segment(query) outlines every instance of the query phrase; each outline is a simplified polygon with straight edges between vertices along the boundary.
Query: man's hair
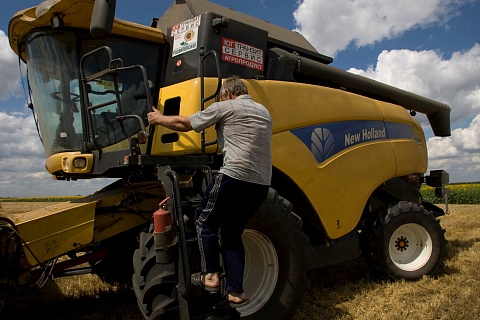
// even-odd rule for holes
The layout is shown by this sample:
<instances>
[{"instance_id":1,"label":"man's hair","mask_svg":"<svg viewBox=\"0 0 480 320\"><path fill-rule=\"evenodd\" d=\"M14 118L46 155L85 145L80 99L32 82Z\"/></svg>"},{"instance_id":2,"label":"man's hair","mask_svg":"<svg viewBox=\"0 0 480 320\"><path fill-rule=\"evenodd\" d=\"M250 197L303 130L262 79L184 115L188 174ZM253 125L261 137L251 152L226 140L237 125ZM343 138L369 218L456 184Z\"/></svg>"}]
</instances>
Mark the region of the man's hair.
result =
<instances>
[{"instance_id":1,"label":"man's hair","mask_svg":"<svg viewBox=\"0 0 480 320\"><path fill-rule=\"evenodd\" d=\"M239 96L243 94L248 94L248 90L246 85L245 84L241 79L236 76L233 76L226 79L223 84L220 91L220 97L224 97L228 96L227 91L234 95L235 96Z\"/></svg>"}]
</instances>

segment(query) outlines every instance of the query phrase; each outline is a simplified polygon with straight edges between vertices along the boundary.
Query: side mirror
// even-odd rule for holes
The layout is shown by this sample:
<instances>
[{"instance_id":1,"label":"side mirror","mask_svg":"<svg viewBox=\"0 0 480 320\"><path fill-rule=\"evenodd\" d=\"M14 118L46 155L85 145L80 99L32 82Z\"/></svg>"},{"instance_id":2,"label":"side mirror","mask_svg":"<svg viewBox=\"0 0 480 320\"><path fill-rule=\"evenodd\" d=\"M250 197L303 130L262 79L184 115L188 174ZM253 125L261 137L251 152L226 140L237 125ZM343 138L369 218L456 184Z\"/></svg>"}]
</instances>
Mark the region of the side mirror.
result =
<instances>
[{"instance_id":1,"label":"side mirror","mask_svg":"<svg viewBox=\"0 0 480 320\"><path fill-rule=\"evenodd\" d=\"M115 13L116 0L95 0L94 7L92 14L91 22L90 27L90 32L92 36L96 38L104 37L109 36L112 30Z\"/></svg>"}]
</instances>

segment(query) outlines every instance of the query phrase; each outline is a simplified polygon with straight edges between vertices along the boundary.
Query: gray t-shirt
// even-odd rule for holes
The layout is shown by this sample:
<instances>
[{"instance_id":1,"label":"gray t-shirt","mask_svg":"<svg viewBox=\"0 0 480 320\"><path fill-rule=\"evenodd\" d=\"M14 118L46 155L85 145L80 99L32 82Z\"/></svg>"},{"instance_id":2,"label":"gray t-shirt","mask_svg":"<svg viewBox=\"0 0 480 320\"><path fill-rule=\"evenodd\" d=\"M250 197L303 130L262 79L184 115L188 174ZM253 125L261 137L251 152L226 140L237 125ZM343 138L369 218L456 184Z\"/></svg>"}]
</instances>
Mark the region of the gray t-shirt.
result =
<instances>
[{"instance_id":1,"label":"gray t-shirt","mask_svg":"<svg viewBox=\"0 0 480 320\"><path fill-rule=\"evenodd\" d=\"M214 103L206 109L190 116L190 121L193 129L198 133L216 123L217 139L224 156L221 172L235 179L265 185L270 185L272 172L271 148L272 132L272 121L268 110L262 105L253 101L250 96L245 94L240 96L235 99Z\"/></svg>"}]
</instances>

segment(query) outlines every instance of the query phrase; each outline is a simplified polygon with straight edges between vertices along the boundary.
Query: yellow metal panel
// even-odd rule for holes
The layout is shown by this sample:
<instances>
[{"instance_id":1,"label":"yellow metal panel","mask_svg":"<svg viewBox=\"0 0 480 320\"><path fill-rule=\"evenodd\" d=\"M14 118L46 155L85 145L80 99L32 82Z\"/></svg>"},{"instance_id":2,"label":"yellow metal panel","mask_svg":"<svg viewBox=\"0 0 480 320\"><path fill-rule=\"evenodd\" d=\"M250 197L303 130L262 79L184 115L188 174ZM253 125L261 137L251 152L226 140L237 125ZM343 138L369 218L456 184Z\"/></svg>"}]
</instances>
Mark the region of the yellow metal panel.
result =
<instances>
[{"instance_id":1,"label":"yellow metal panel","mask_svg":"<svg viewBox=\"0 0 480 320\"><path fill-rule=\"evenodd\" d=\"M369 196L382 183L395 175L396 165L391 143L387 140L376 141L353 147L342 152L320 164L316 160L308 148L290 132L282 132L273 136L273 165L292 179L305 193L318 215L329 237L334 239L342 236L353 230L358 223Z\"/></svg>"},{"instance_id":2,"label":"yellow metal panel","mask_svg":"<svg viewBox=\"0 0 480 320\"><path fill-rule=\"evenodd\" d=\"M197 78L167 87L161 88L159 97L158 108L163 114L166 101L173 99L180 99L180 110L179 114L183 116L189 116L201 110L200 103L200 80ZM162 139L165 135L176 134L176 132L157 125L153 139L152 154L189 154L201 152L201 134L193 131L183 133L178 131L178 141L174 142L163 143ZM217 84L217 79L205 79L205 96L209 96L215 92ZM215 128L211 127L206 130L206 141L212 141L216 140ZM206 151L215 152L217 146L212 146ZM208 106L214 101L210 101L204 107Z\"/></svg>"},{"instance_id":3,"label":"yellow metal panel","mask_svg":"<svg viewBox=\"0 0 480 320\"><path fill-rule=\"evenodd\" d=\"M36 258L41 262L63 254L91 243L93 241L100 241L150 221L153 212L158 209L158 202L165 197L164 190L160 181L153 181L120 186L108 191L103 189L87 197L69 202L54 205L17 215L15 220L20 234L26 242L29 249L25 248L28 262L32 265L38 264ZM101 214L96 214L96 209L102 209ZM31 249L35 257L31 253Z\"/></svg>"},{"instance_id":4,"label":"yellow metal panel","mask_svg":"<svg viewBox=\"0 0 480 320\"><path fill-rule=\"evenodd\" d=\"M98 242L140 225L150 222L153 214L158 209L160 200L165 198L165 191L160 181L152 181L119 186L111 190L98 192L88 196L89 199L97 202L97 212L102 212L96 214L94 228L94 242Z\"/></svg>"},{"instance_id":5,"label":"yellow metal panel","mask_svg":"<svg viewBox=\"0 0 480 320\"><path fill-rule=\"evenodd\" d=\"M388 179L413 172L424 172L426 168L426 155L424 138L421 129L404 108L391 104L377 101L340 90L303 84L272 81L263 81L247 80L251 96L269 109L273 120L273 165L288 175L303 190L315 209L329 237L337 238L353 230L357 224L370 195L376 188ZM385 139L368 141L355 145L340 152L322 163L318 163L307 146L293 135L289 130L321 124L352 121L356 120L383 121L411 125L415 137L391 140Z\"/></svg>"},{"instance_id":6,"label":"yellow metal panel","mask_svg":"<svg viewBox=\"0 0 480 320\"><path fill-rule=\"evenodd\" d=\"M402 107L393 104L380 101L376 101L376 102L381 109L382 109L384 113L385 121L402 122L411 124L412 122L412 118L409 114L407 110Z\"/></svg>"},{"instance_id":7,"label":"yellow metal panel","mask_svg":"<svg viewBox=\"0 0 480 320\"><path fill-rule=\"evenodd\" d=\"M118 186L107 191L103 189L92 194L87 197L89 200L97 202L97 208L115 207L127 198L130 197L137 201L131 201L132 210L139 211L151 210L150 201L154 201L155 205L154 205L158 210L158 205L159 199L163 199L165 195L161 181L150 181L148 182L144 182L127 184L124 186ZM148 199L143 199L145 194L149 195ZM141 202L139 198L142 198Z\"/></svg>"},{"instance_id":8,"label":"yellow metal panel","mask_svg":"<svg viewBox=\"0 0 480 320\"><path fill-rule=\"evenodd\" d=\"M112 30L112 33L137 39L161 43L165 43L165 35L158 29L123 20L115 18Z\"/></svg>"},{"instance_id":9,"label":"yellow metal panel","mask_svg":"<svg viewBox=\"0 0 480 320\"><path fill-rule=\"evenodd\" d=\"M98 242L140 225L144 224L147 222L151 221L152 216L156 209L158 209L158 201L155 201L156 208L152 208L149 214L138 214L130 212L116 212L112 213L100 214L95 217L94 238L94 242Z\"/></svg>"},{"instance_id":10,"label":"yellow metal panel","mask_svg":"<svg viewBox=\"0 0 480 320\"><path fill-rule=\"evenodd\" d=\"M82 153L79 151L75 152L68 152L55 154L47 158L45 162L45 166L47 170L51 175L55 172L63 170L62 169L62 157L67 156L72 156L79 155Z\"/></svg>"},{"instance_id":11,"label":"yellow metal panel","mask_svg":"<svg viewBox=\"0 0 480 320\"><path fill-rule=\"evenodd\" d=\"M255 101L262 103L269 111L272 117L274 133L291 129L322 123L334 122L350 120L383 120L383 113L374 100L339 90L305 84L275 81L264 81L246 80L249 89L249 93Z\"/></svg>"},{"instance_id":12,"label":"yellow metal panel","mask_svg":"<svg viewBox=\"0 0 480 320\"><path fill-rule=\"evenodd\" d=\"M54 154L47 158L45 162L45 166L48 172L52 174L59 171L63 171L70 174L77 174L81 175L90 173L93 168L94 157L98 157L98 151L95 151L91 154L83 154L79 151L74 152L66 152ZM113 145L106 147L101 150L104 152L108 152L128 149L130 147L129 143L130 142L126 139ZM77 157L82 157L86 159L86 166L83 168L76 168L73 166L73 162ZM146 151L146 145L144 144L139 146L144 155ZM66 163L68 163L70 169L66 171Z\"/></svg>"},{"instance_id":13,"label":"yellow metal panel","mask_svg":"<svg viewBox=\"0 0 480 320\"><path fill-rule=\"evenodd\" d=\"M378 105L383 111L385 115L385 121L409 124L413 127L414 139L409 139L393 140L392 143L398 167L395 177L413 173L424 173L427 169L427 164L428 158L425 139L423 131L419 123L409 115L408 111L393 104L377 101Z\"/></svg>"},{"instance_id":14,"label":"yellow metal panel","mask_svg":"<svg viewBox=\"0 0 480 320\"><path fill-rule=\"evenodd\" d=\"M55 15L62 15L64 22L64 26L89 30L94 2L93 0L74 1L68 0L62 0L52 5L50 9L38 18L35 13L36 7L23 10L16 13L12 18L9 25L9 39L11 48L18 54L18 43L25 34L36 28L45 27L51 27L50 19ZM160 43L165 42L165 36L160 30L115 18L112 33L138 39ZM22 58L25 58L25 53L22 53Z\"/></svg>"},{"instance_id":15,"label":"yellow metal panel","mask_svg":"<svg viewBox=\"0 0 480 320\"><path fill-rule=\"evenodd\" d=\"M42 262L92 242L95 210L95 203L84 199L68 202L54 205L22 214L18 216L18 221L17 225L19 233L26 243L29 249L25 248L26 257L29 264L34 265L38 264L37 259ZM35 256L34 258L30 250Z\"/></svg>"},{"instance_id":16,"label":"yellow metal panel","mask_svg":"<svg viewBox=\"0 0 480 320\"><path fill-rule=\"evenodd\" d=\"M383 120L383 114L374 100L369 99L346 92L329 88L297 83L274 81L265 81L245 80L250 94L254 100L264 105L269 111L272 117L274 133L295 128L326 122L363 119L374 120ZM197 78L160 89L158 108L162 113L166 101L175 98L180 98L180 115L188 116L200 110L200 80ZM153 154L182 154L199 153L201 149L201 141L200 134L194 132L178 133L179 137L178 142L162 143L162 136L174 133L174 131L161 127L157 127L155 132L152 151ZM212 94L216 90L217 79L207 78L205 82L205 96ZM206 141L212 141L216 139L214 127L207 129ZM207 150L214 153L215 145ZM206 106L211 105L211 101Z\"/></svg>"},{"instance_id":17,"label":"yellow metal panel","mask_svg":"<svg viewBox=\"0 0 480 320\"><path fill-rule=\"evenodd\" d=\"M401 176L413 173L424 173L427 168L427 155L426 148L419 145L416 141L412 140L401 140L399 141L392 141L392 145L394 150L395 156L398 166L397 172L395 176Z\"/></svg>"},{"instance_id":18,"label":"yellow metal panel","mask_svg":"<svg viewBox=\"0 0 480 320\"><path fill-rule=\"evenodd\" d=\"M90 173L93 167L94 158L92 154L82 154L78 151L79 152L67 152L55 154L51 156L46 160L45 164L47 171L51 174L58 171L63 171L67 173L74 173L83 174ZM87 164L82 168L76 168L73 164L76 158L84 158Z\"/></svg>"}]
</instances>

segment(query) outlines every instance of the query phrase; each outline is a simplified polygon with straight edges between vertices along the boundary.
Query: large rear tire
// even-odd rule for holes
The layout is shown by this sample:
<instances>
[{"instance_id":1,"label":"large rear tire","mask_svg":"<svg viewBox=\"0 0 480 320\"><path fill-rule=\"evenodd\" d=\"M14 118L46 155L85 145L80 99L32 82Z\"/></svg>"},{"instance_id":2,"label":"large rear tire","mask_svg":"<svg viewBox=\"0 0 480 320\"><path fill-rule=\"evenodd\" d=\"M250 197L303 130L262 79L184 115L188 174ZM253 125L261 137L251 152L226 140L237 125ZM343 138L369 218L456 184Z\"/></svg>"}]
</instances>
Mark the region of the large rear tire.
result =
<instances>
[{"instance_id":1,"label":"large rear tire","mask_svg":"<svg viewBox=\"0 0 480 320\"><path fill-rule=\"evenodd\" d=\"M444 231L441 227L439 221L433 215L431 211L425 210L423 206L410 202L402 201L387 208L381 209L372 219L367 222L365 229L361 232L363 254L368 265L379 278L397 280L397 279L416 280L425 275L434 275L443 264L446 246Z\"/></svg>"},{"instance_id":2,"label":"large rear tire","mask_svg":"<svg viewBox=\"0 0 480 320\"><path fill-rule=\"evenodd\" d=\"M308 239L300 229L302 221L291 211L292 205L271 188L267 199L256 214L247 224L243 237L246 254L246 263L244 285L245 292L251 301L248 305L237 309L242 319L255 320L273 319L282 320L292 319L298 305L298 301L307 283L306 276L306 248L308 244Z\"/></svg>"},{"instance_id":3,"label":"large rear tire","mask_svg":"<svg viewBox=\"0 0 480 320\"><path fill-rule=\"evenodd\" d=\"M286 200L279 196L275 190L270 189L266 200L256 214L247 224L243 237L246 255L246 262L244 282L244 289L251 302L247 305L237 309L243 319L250 320L263 320L267 319L288 320L292 318L306 283L306 248L308 244L308 238L300 231L301 219L291 211L292 205ZM176 290L176 279L177 275L174 263L159 265L155 261L152 230L145 230L140 235L140 244L134 255L134 266L133 285L140 309L146 319L178 319L178 302ZM228 317L224 319L233 319L233 317Z\"/></svg>"}]
</instances>

